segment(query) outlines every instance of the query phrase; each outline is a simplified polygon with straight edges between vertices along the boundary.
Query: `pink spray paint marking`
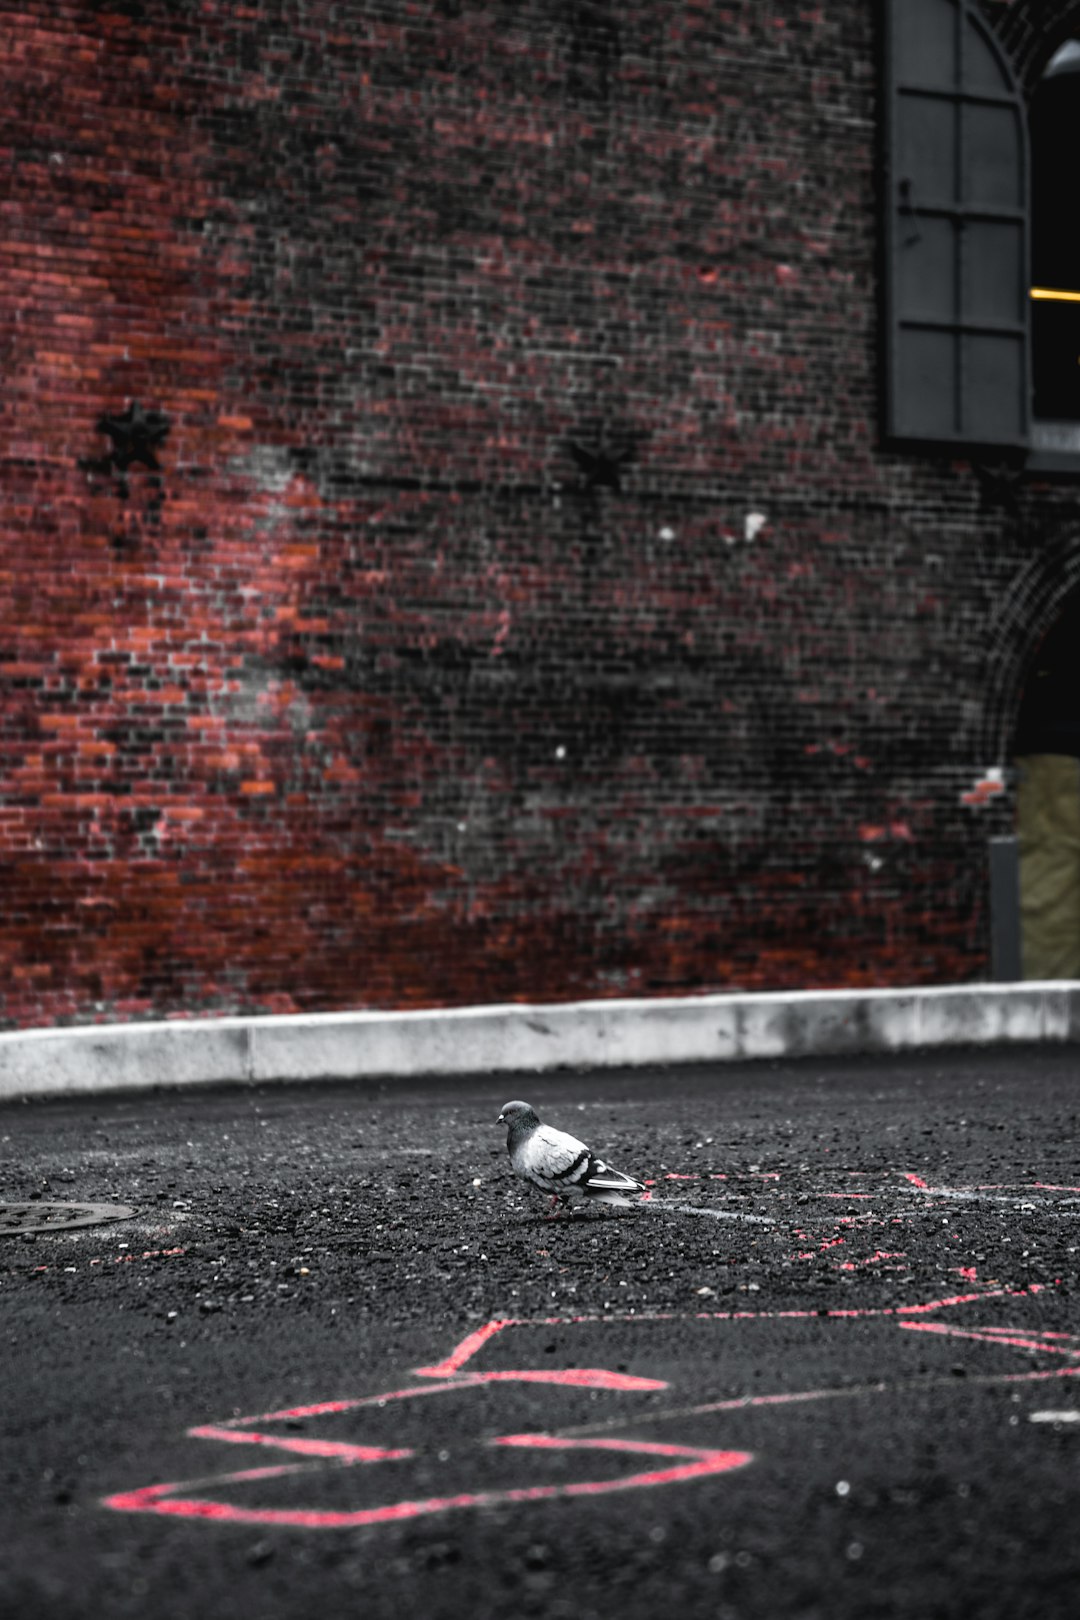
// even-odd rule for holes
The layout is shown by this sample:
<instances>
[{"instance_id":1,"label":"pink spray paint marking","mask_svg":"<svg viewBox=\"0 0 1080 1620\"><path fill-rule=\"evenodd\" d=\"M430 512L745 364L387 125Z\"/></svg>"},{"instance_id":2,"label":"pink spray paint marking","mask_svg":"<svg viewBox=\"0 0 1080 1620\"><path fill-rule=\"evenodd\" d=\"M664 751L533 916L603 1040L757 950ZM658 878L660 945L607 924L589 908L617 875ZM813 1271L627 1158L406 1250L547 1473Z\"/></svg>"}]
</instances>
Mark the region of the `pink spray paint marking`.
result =
<instances>
[{"instance_id":1,"label":"pink spray paint marking","mask_svg":"<svg viewBox=\"0 0 1080 1620\"><path fill-rule=\"evenodd\" d=\"M995 1328L962 1328L951 1324L932 1322L905 1322L898 1324L905 1329L1008 1346L1033 1352L1049 1353L1066 1356L1080 1363L1080 1343L1071 1336Z\"/></svg>"},{"instance_id":2,"label":"pink spray paint marking","mask_svg":"<svg viewBox=\"0 0 1080 1620\"><path fill-rule=\"evenodd\" d=\"M181 1246L168 1249L158 1249L137 1253L113 1255L108 1262L104 1257L95 1257L85 1263L89 1266L98 1266L108 1263L115 1264L125 1264L155 1258L169 1258L185 1254L186 1248ZM35 1274L47 1272L58 1268L41 1265L33 1268Z\"/></svg>"},{"instance_id":3,"label":"pink spray paint marking","mask_svg":"<svg viewBox=\"0 0 1080 1620\"><path fill-rule=\"evenodd\" d=\"M190 1437L235 1443L264 1445L291 1452L341 1457L366 1449L327 1441L327 1450L315 1454L310 1447L325 1444L269 1434L250 1425L264 1425L274 1422L301 1421L314 1416L336 1415L360 1409L493 1384L518 1382L561 1385L565 1387L614 1390L625 1393L650 1392L668 1387L664 1381L602 1369L532 1369L475 1371L437 1383L407 1387L375 1395L290 1408L262 1415L232 1419L223 1424L200 1426L187 1430ZM379 1460L383 1460L382 1448L373 1448L380 1453ZM519 1325L504 1321L503 1326Z\"/></svg>"},{"instance_id":4,"label":"pink spray paint marking","mask_svg":"<svg viewBox=\"0 0 1080 1620\"><path fill-rule=\"evenodd\" d=\"M880 1188L896 1174L931 1200L974 1201L980 1194L1050 1192L1074 1192L1080 1189L1064 1185L1039 1182L952 1187L934 1185L916 1171L848 1170L848 1177L873 1183ZM640 1199L642 1203L656 1202L655 1190L659 1181L726 1180L781 1182L784 1172L752 1170L728 1173L712 1172L664 1172L657 1178L649 1178ZM787 1260L806 1263L842 1241L838 1234L831 1237L800 1231L797 1235L805 1244L819 1244L818 1250L804 1248L786 1255ZM911 1219L911 1212L887 1216L871 1213L839 1217L834 1224L838 1226L873 1225L903 1225ZM876 1193L864 1191L828 1191L817 1194L824 1200L873 1202ZM877 1262L879 1256L871 1255L857 1260L835 1260L833 1269L846 1273ZM899 1262L908 1259L904 1252L892 1252L886 1258ZM994 1201L1007 1204L1011 1199L1002 1197ZM906 1269L897 1263L892 1270ZM693 1213L709 1213L696 1209Z\"/></svg>"},{"instance_id":5,"label":"pink spray paint marking","mask_svg":"<svg viewBox=\"0 0 1080 1620\"><path fill-rule=\"evenodd\" d=\"M952 1205L984 1201L1011 1206L1019 1199L1037 1194L1068 1193L1076 1190L1072 1186L1034 1181L1022 1183L945 1186L934 1185L916 1171L884 1172L886 1176L899 1175L909 1186L925 1195L929 1205L942 1201ZM839 1229L887 1225L905 1225L912 1217L911 1212L886 1217L871 1211L861 1215L847 1215L830 1222L831 1236L798 1229L795 1234L804 1246L786 1256L787 1260L805 1263L814 1260L828 1249L842 1241ZM829 1191L816 1194L819 1198L840 1201L850 1199L873 1200L874 1193ZM870 1256L863 1259L836 1261L833 1269L848 1273L862 1266L875 1263L877 1257ZM953 1268L967 1280L975 1281L975 1268ZM849 1175L865 1179L873 1173L853 1170ZM888 1257L897 1261L906 1260L906 1254L896 1253ZM1044 1196L1035 1201L1049 1205L1054 1201ZM951 1238L959 1241L960 1234L952 1231Z\"/></svg>"},{"instance_id":6,"label":"pink spray paint marking","mask_svg":"<svg viewBox=\"0 0 1080 1620\"><path fill-rule=\"evenodd\" d=\"M499 1317L466 1336L441 1363L417 1371L431 1382L368 1396L303 1405L189 1430L190 1437L273 1449L302 1460L183 1482L166 1482L108 1496L103 1505L115 1510L222 1523L314 1529L345 1528L394 1523L441 1513L657 1487L723 1474L746 1466L754 1458L751 1452L622 1439L526 1433L491 1436L481 1444L544 1454L555 1450L616 1454L665 1460L669 1466L638 1469L618 1476L399 1500L371 1508L350 1510L250 1507L203 1493L204 1487L225 1488L307 1474L327 1467L346 1468L405 1462L416 1455L413 1449L268 1433L270 1423L374 1407L493 1384L520 1382L608 1389L625 1392L664 1389L666 1382L599 1369L462 1370L497 1335L515 1327L691 1320L720 1321L823 1320L815 1310L661 1313L646 1318L630 1313L523 1319ZM969 1328L925 1318L946 1309L992 1298L1019 1298L1039 1292L1039 1284L1027 1289L997 1287L894 1307L838 1309L826 1312L826 1319L892 1318L900 1328L951 1335L1019 1350L1056 1353L1069 1363L1051 1370L989 1376L995 1382L1011 1383L1080 1375L1080 1345L1071 1335L1002 1328ZM856 1389L819 1389L732 1398L691 1408L695 1415L787 1406L886 1390L879 1384Z\"/></svg>"},{"instance_id":7,"label":"pink spray paint marking","mask_svg":"<svg viewBox=\"0 0 1080 1620\"><path fill-rule=\"evenodd\" d=\"M398 1502L368 1509L340 1511L297 1509L244 1508L228 1502L180 1494L205 1484L236 1484L278 1478L300 1471L303 1465L285 1465L218 1476L215 1480L155 1485L105 1498L104 1505L118 1511L145 1512L224 1523L316 1529L348 1528L398 1522L453 1510L484 1508L582 1496L598 1496L625 1490L661 1486L722 1474L746 1466L752 1459L752 1453L637 1441L559 1438L540 1434L495 1436L488 1444L526 1449L600 1451L676 1459L674 1466L631 1473L614 1478L471 1492Z\"/></svg>"},{"instance_id":8,"label":"pink spray paint marking","mask_svg":"<svg viewBox=\"0 0 1080 1620\"><path fill-rule=\"evenodd\" d=\"M416 1375L426 1377L445 1377L455 1373L491 1338L508 1326L516 1324L515 1319L493 1319L461 1341L444 1361L433 1366L416 1369Z\"/></svg>"},{"instance_id":9,"label":"pink spray paint marking","mask_svg":"<svg viewBox=\"0 0 1080 1620\"><path fill-rule=\"evenodd\" d=\"M471 1380L484 1382L517 1381L559 1384L572 1387L601 1388L634 1391L666 1387L663 1383L609 1370L572 1368L568 1369L529 1369L509 1371L496 1371L467 1375ZM465 1364L495 1335L507 1328L523 1325L521 1319L496 1319L466 1337L443 1362L430 1366L413 1369L417 1377L443 1379L457 1375Z\"/></svg>"},{"instance_id":10,"label":"pink spray paint marking","mask_svg":"<svg viewBox=\"0 0 1080 1620\"><path fill-rule=\"evenodd\" d=\"M492 1338L509 1328L549 1327L617 1323L641 1323L698 1320L717 1321L863 1319L888 1318L926 1314L990 1299L1026 1297L1042 1291L1043 1285L1035 1283L1022 1288L999 1286L943 1296L931 1300L894 1306L833 1308L823 1312L815 1307L775 1310L632 1312L588 1313L527 1318L505 1318L493 1320L461 1341L444 1361L430 1367L414 1369L419 1376L445 1377L450 1371L457 1372Z\"/></svg>"},{"instance_id":11,"label":"pink spray paint marking","mask_svg":"<svg viewBox=\"0 0 1080 1620\"><path fill-rule=\"evenodd\" d=\"M754 1458L751 1452L620 1439L527 1433L465 1438L468 1444L521 1450L540 1456L555 1451L603 1452L665 1460L668 1466L636 1469L616 1477L452 1493L355 1510L249 1507L203 1494L203 1487L217 1489L341 1469L409 1462L416 1450L271 1432L270 1424L343 1413L486 1386L518 1384L637 1393L666 1389L665 1381L597 1368L532 1368L480 1370L468 1366L487 1345L511 1328L696 1320L719 1323L777 1320L832 1321L889 1317L904 1329L950 1335L1030 1353L1054 1353L1066 1364L1051 1369L983 1376L983 1381L1011 1383L1080 1375L1080 1344L1069 1335L1028 1332L1021 1328L966 1328L926 1318L948 1309L990 1299L1019 1298L1039 1293L1043 1284L1026 1288L986 1287L906 1305L869 1308L662 1312L647 1315L625 1312L532 1318L495 1318L465 1336L442 1361L414 1370L425 1383L368 1396L310 1404L189 1429L189 1437L274 1450L297 1460L190 1481L153 1485L107 1497L104 1504L116 1511L145 1512L202 1521L318 1529L394 1523L431 1514L654 1487L718 1475L744 1467ZM651 1409L646 1419L769 1408L885 1391L887 1384L879 1383L857 1388L851 1386L737 1397L668 1413ZM934 1189L916 1172L902 1172L907 1182L932 1196L974 1196L972 1190ZM905 1258L900 1252L878 1250L868 1257L842 1262L842 1270ZM819 1242L818 1254L846 1243L844 1235L819 1240L801 1232L804 1241ZM867 1223L867 1217L848 1216L835 1223L846 1228ZM184 1252L176 1249L118 1258L116 1262ZM976 1282L975 1268L955 1268L964 1281ZM669 1173L664 1180L697 1180L700 1176ZM1042 1191L1078 1190L1034 1183ZM851 1193L825 1197L870 1198L871 1194ZM779 1180L779 1172L764 1172L760 1179ZM612 1427L633 1422L634 1418L614 1419ZM887 1224L872 1215L869 1224Z\"/></svg>"},{"instance_id":12,"label":"pink spray paint marking","mask_svg":"<svg viewBox=\"0 0 1080 1620\"><path fill-rule=\"evenodd\" d=\"M408 1460L416 1455L412 1448L394 1448L272 1433L265 1427L273 1422L297 1421L496 1384L522 1383L639 1393L667 1388L666 1381L596 1368L459 1371L497 1333L518 1323L516 1319L498 1319L467 1336L441 1365L416 1371L433 1382L357 1398L316 1403L189 1429L189 1437L273 1449L308 1461L225 1474L212 1480L156 1485L106 1498L104 1505L119 1511L136 1511L221 1522L317 1528L338 1528L391 1522L445 1511L673 1483L739 1467L751 1460L750 1454L632 1442L614 1442L608 1449L689 1459L673 1468L638 1472L615 1479L477 1492L389 1504L378 1508L342 1512L313 1509L251 1509L186 1493L201 1484L234 1485L284 1477L318 1463L349 1467ZM494 1437L485 1444L544 1446L550 1437ZM585 1450L585 1442L569 1441L552 1443Z\"/></svg>"},{"instance_id":13,"label":"pink spray paint marking","mask_svg":"<svg viewBox=\"0 0 1080 1620\"><path fill-rule=\"evenodd\" d=\"M981 1184L958 1186L934 1186L915 1172L899 1172L911 1185L933 1197L954 1200L973 1200L981 1193L1010 1194L1009 1198L998 1198L990 1201L1001 1203L1010 1203L1016 1198L1036 1191L1071 1193L1080 1192L1080 1187L1036 1181L1019 1183Z\"/></svg>"}]
</instances>

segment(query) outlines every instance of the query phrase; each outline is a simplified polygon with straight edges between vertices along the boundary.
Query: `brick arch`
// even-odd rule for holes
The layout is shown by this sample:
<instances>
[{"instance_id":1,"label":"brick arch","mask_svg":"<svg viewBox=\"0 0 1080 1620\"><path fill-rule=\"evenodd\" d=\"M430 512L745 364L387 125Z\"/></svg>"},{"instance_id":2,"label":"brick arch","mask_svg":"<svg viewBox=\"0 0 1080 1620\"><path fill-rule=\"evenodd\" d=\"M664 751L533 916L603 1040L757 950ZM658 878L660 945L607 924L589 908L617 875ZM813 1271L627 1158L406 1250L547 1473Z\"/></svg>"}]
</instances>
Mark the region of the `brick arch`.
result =
<instances>
[{"instance_id":1,"label":"brick arch","mask_svg":"<svg viewBox=\"0 0 1080 1620\"><path fill-rule=\"evenodd\" d=\"M1051 58L1065 40L1080 36L1080 0L1015 0L1010 4L1001 0L982 0L982 8L1011 58L1018 78L1026 94L1033 92Z\"/></svg>"},{"instance_id":2,"label":"brick arch","mask_svg":"<svg viewBox=\"0 0 1080 1620\"><path fill-rule=\"evenodd\" d=\"M1080 527L1072 527L1033 557L1014 579L991 624L986 646L986 679L981 757L987 761L1007 766L1024 684L1040 643L1074 593L1080 592Z\"/></svg>"}]
</instances>

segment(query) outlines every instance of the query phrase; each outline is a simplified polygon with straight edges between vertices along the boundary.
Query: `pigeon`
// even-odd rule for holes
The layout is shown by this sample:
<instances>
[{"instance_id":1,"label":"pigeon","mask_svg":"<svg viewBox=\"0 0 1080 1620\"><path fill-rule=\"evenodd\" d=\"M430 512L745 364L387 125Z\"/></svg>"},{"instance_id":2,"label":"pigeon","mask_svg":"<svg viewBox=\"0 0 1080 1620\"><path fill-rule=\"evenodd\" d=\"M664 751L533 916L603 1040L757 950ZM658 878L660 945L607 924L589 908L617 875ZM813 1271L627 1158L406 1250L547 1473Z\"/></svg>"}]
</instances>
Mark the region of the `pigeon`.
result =
<instances>
[{"instance_id":1,"label":"pigeon","mask_svg":"<svg viewBox=\"0 0 1080 1620\"><path fill-rule=\"evenodd\" d=\"M505 1104L498 1118L507 1125L507 1150L514 1173L542 1191L553 1195L553 1203L561 1198L572 1208L591 1201L630 1208L632 1200L625 1195L644 1192L643 1183L611 1167L595 1156L585 1144L573 1136L542 1123L530 1105L520 1100Z\"/></svg>"}]
</instances>

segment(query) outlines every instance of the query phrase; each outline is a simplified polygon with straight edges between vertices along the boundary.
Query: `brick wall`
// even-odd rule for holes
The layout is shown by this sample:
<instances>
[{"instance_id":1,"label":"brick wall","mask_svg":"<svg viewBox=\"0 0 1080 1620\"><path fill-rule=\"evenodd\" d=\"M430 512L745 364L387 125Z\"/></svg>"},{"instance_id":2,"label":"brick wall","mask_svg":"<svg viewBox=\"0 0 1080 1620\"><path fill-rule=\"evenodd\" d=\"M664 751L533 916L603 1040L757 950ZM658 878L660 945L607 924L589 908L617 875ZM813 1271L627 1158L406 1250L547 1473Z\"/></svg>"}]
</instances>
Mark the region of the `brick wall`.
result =
<instances>
[{"instance_id":1,"label":"brick wall","mask_svg":"<svg viewBox=\"0 0 1080 1620\"><path fill-rule=\"evenodd\" d=\"M4 189L0 201L0 329L5 345L0 532L0 1017L6 1024L218 1010L283 1010L964 979L986 972L985 837L1008 823L1007 798L985 788L987 692L997 679L1005 729L1017 694L993 661L1002 604L1046 534L1069 524L1072 497L955 462L885 455L878 446L875 4L786 0L520 0L512 7L452 0L0 0Z\"/></svg>"}]
</instances>

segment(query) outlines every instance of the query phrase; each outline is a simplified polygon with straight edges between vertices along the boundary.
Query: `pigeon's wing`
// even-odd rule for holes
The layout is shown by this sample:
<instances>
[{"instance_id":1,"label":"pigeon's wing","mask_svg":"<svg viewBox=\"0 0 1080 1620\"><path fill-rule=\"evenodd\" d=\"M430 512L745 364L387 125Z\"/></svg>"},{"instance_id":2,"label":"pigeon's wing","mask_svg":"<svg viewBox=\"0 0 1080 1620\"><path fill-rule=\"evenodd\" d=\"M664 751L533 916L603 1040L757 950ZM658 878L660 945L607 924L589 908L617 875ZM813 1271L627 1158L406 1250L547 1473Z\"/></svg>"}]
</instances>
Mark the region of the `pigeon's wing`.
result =
<instances>
[{"instance_id":1,"label":"pigeon's wing","mask_svg":"<svg viewBox=\"0 0 1080 1620\"><path fill-rule=\"evenodd\" d=\"M642 1184L598 1159L584 1143L566 1133L541 1125L522 1145L516 1169L543 1190L566 1196L602 1196L608 1193L642 1191Z\"/></svg>"},{"instance_id":2,"label":"pigeon's wing","mask_svg":"<svg viewBox=\"0 0 1080 1620\"><path fill-rule=\"evenodd\" d=\"M561 1187L573 1186L586 1171L591 1155L586 1145L569 1134L542 1124L522 1142L517 1154L515 1167L522 1174L546 1190L556 1191Z\"/></svg>"}]
</instances>

